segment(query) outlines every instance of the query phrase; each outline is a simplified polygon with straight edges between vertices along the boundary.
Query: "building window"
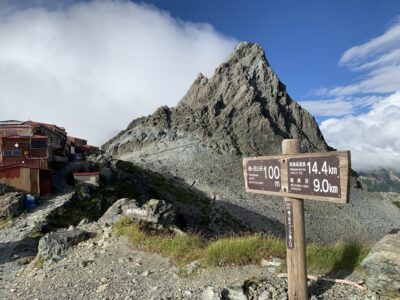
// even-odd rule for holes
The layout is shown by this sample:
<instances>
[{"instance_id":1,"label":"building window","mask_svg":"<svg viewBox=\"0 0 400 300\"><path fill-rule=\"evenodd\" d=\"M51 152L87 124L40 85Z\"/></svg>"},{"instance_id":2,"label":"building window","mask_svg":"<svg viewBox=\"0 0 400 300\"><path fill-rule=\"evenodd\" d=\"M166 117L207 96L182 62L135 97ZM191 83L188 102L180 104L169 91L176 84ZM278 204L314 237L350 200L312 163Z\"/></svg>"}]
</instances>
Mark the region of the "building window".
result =
<instances>
[{"instance_id":1,"label":"building window","mask_svg":"<svg viewBox=\"0 0 400 300\"><path fill-rule=\"evenodd\" d=\"M3 156L6 157L17 157L22 155L22 154L21 150L17 149L19 150L4 150L3 152Z\"/></svg>"},{"instance_id":2,"label":"building window","mask_svg":"<svg viewBox=\"0 0 400 300\"><path fill-rule=\"evenodd\" d=\"M4 150L3 152L3 156L6 157L11 157L12 155L12 150Z\"/></svg>"},{"instance_id":3,"label":"building window","mask_svg":"<svg viewBox=\"0 0 400 300\"><path fill-rule=\"evenodd\" d=\"M33 140L31 143L32 150L33 149L47 149L47 142L44 140Z\"/></svg>"}]
</instances>

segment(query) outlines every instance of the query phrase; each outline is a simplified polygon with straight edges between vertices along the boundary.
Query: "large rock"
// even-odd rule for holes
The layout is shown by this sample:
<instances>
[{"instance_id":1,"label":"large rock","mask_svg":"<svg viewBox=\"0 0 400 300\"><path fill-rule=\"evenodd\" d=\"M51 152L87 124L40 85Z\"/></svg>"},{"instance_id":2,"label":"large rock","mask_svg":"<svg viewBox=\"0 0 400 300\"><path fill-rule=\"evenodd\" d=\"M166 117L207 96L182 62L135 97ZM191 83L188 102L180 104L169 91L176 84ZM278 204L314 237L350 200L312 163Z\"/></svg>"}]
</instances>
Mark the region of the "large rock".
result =
<instances>
[{"instance_id":1,"label":"large rock","mask_svg":"<svg viewBox=\"0 0 400 300\"><path fill-rule=\"evenodd\" d=\"M49 233L39 240L38 252L37 256L42 258L47 261L56 261L61 259L65 255L66 250L78 244L83 241L91 237L88 232L78 229L74 229L69 231L62 231Z\"/></svg>"},{"instance_id":2,"label":"large rock","mask_svg":"<svg viewBox=\"0 0 400 300\"><path fill-rule=\"evenodd\" d=\"M18 192L14 192L12 193L7 193L1 196L0 197L0 218L13 218L18 216L22 213L24 209L23 202L23 194L22 194Z\"/></svg>"},{"instance_id":3,"label":"large rock","mask_svg":"<svg viewBox=\"0 0 400 300\"><path fill-rule=\"evenodd\" d=\"M123 216L127 216L129 211L129 214L140 215L145 215L146 213L145 209L140 208L136 200L127 198L123 198L118 200L111 206L107 210L103 215L97 222L102 225L109 226L115 223L120 218Z\"/></svg>"},{"instance_id":4,"label":"large rock","mask_svg":"<svg viewBox=\"0 0 400 300\"><path fill-rule=\"evenodd\" d=\"M146 216L144 220L152 223L160 225L164 227L168 227L174 225L176 214L175 210L172 205L169 204L163 200L151 199L145 204Z\"/></svg>"},{"instance_id":5,"label":"large rock","mask_svg":"<svg viewBox=\"0 0 400 300\"><path fill-rule=\"evenodd\" d=\"M375 244L368 256L362 261L361 266L367 274L366 285L371 289L385 295L391 296L400 297L400 230L396 230L387 235L381 240Z\"/></svg>"},{"instance_id":6,"label":"large rock","mask_svg":"<svg viewBox=\"0 0 400 300\"><path fill-rule=\"evenodd\" d=\"M150 223L164 227L168 227L174 225L176 213L174 208L169 204L162 200L151 199L144 205L140 207L136 200L124 198L115 202L105 213L98 221L99 224L108 226L114 224L117 220L123 216L126 216L132 219L145 221Z\"/></svg>"}]
</instances>

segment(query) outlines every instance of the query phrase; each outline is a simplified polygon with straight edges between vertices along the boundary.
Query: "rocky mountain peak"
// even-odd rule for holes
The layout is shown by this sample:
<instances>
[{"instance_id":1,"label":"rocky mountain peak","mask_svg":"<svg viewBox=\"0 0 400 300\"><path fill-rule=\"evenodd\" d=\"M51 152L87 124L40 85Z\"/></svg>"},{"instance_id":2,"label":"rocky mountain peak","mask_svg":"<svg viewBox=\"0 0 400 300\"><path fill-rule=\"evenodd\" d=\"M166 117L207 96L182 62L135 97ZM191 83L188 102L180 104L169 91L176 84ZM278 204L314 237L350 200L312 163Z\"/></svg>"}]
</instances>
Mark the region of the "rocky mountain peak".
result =
<instances>
[{"instance_id":1,"label":"rocky mountain peak","mask_svg":"<svg viewBox=\"0 0 400 300\"><path fill-rule=\"evenodd\" d=\"M126 148L132 151L140 149L148 143L158 142L167 135L172 134L170 138L185 137L195 138L202 144L220 152L243 155L261 155L281 153L281 141L286 138L297 138L301 140L302 151L326 151L328 147L313 117L290 98L286 91L286 87L279 79L270 66L263 50L258 44L243 42L236 46L234 50L223 63L216 68L214 73L209 79L200 73L194 81L188 91L175 108L162 107L151 116L134 120L127 129L104 146L113 154L120 154Z\"/></svg>"},{"instance_id":2,"label":"rocky mountain peak","mask_svg":"<svg viewBox=\"0 0 400 300\"><path fill-rule=\"evenodd\" d=\"M280 87L283 92L285 87L273 71L268 62L263 49L258 44L246 42L241 42L236 46L234 50L225 61L216 68L214 73L210 79L206 78L201 72L192 85L188 92L183 98L178 105L183 105L192 106L198 104L205 104L196 100L199 95L198 90L204 88L209 82L217 84L223 88L229 89L232 85L232 83L236 83L254 90L264 91L267 89L276 96ZM207 102L214 101L210 97ZM225 91L218 89L221 94Z\"/></svg>"}]
</instances>

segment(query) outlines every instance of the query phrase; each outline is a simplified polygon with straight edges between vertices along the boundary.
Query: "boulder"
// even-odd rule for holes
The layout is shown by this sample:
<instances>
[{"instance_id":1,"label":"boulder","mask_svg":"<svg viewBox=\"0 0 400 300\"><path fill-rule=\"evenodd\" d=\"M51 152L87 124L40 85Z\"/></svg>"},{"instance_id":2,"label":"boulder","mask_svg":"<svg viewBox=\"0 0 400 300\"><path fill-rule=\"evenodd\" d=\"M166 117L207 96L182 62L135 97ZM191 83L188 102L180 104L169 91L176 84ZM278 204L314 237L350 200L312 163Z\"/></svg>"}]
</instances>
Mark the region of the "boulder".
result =
<instances>
[{"instance_id":1,"label":"boulder","mask_svg":"<svg viewBox=\"0 0 400 300\"><path fill-rule=\"evenodd\" d=\"M18 192L14 192L10 193L7 193L1 196L0 197L0 218L13 218L18 216L22 213L24 209L23 202L23 194Z\"/></svg>"},{"instance_id":2,"label":"boulder","mask_svg":"<svg viewBox=\"0 0 400 300\"><path fill-rule=\"evenodd\" d=\"M139 207L138 202L133 199L123 198L118 200L111 206L108 209L98 221L99 224L107 226L110 226L116 222L120 218L123 216L137 216L137 217L146 215L146 210Z\"/></svg>"},{"instance_id":3,"label":"boulder","mask_svg":"<svg viewBox=\"0 0 400 300\"><path fill-rule=\"evenodd\" d=\"M266 267L268 271L268 272L275 273L281 273L282 271L282 267L285 263L285 260L284 260L280 258L273 257L272 259L268 260L262 259L260 264L261 264L262 267Z\"/></svg>"},{"instance_id":4,"label":"boulder","mask_svg":"<svg viewBox=\"0 0 400 300\"><path fill-rule=\"evenodd\" d=\"M144 221L163 227L169 227L173 225L175 220L176 213L174 208L169 204L162 200L150 199L146 204L141 207L136 200L123 198L114 203L105 213L99 220L98 223L102 225L109 226L115 223L121 216L126 216L134 220L140 221Z\"/></svg>"},{"instance_id":5,"label":"boulder","mask_svg":"<svg viewBox=\"0 0 400 300\"><path fill-rule=\"evenodd\" d=\"M146 217L142 219L149 222L160 225L164 227L168 227L174 225L175 220L176 216L176 212L172 205L169 204L163 200L151 199L144 205L146 210Z\"/></svg>"},{"instance_id":6,"label":"boulder","mask_svg":"<svg viewBox=\"0 0 400 300\"><path fill-rule=\"evenodd\" d=\"M221 295L222 296L221 299L228 300L246 300L248 299L243 290L243 287L240 285L233 285L231 286L226 288L222 290Z\"/></svg>"},{"instance_id":7,"label":"boulder","mask_svg":"<svg viewBox=\"0 0 400 300\"><path fill-rule=\"evenodd\" d=\"M56 261L61 259L65 255L66 250L78 244L83 241L91 237L88 232L78 229L74 229L69 231L63 231L48 233L44 237L40 239L38 249L38 257L42 257L45 261Z\"/></svg>"},{"instance_id":8,"label":"boulder","mask_svg":"<svg viewBox=\"0 0 400 300\"><path fill-rule=\"evenodd\" d=\"M366 284L370 289L385 295L395 297L400 297L400 230L394 230L374 245L371 251L366 258L362 261L361 266L366 275Z\"/></svg>"}]
</instances>

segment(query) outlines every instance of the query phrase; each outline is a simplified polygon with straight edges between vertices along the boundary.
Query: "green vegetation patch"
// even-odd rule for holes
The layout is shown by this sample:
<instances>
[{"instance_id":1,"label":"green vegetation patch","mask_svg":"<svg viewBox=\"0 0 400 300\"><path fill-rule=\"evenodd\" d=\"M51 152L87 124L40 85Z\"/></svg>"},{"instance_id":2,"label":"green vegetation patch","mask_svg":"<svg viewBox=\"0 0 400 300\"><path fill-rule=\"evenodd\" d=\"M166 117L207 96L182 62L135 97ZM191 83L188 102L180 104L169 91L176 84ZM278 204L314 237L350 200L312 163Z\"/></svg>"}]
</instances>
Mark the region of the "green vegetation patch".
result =
<instances>
[{"instance_id":1,"label":"green vegetation patch","mask_svg":"<svg viewBox=\"0 0 400 300\"><path fill-rule=\"evenodd\" d=\"M338 242L333 245L325 245L311 244L307 246L307 261L308 269L322 273L332 273L340 271L351 272L355 269L368 254L370 250L368 246L353 242Z\"/></svg>"},{"instance_id":2,"label":"green vegetation patch","mask_svg":"<svg viewBox=\"0 0 400 300\"><path fill-rule=\"evenodd\" d=\"M148 232L141 224L134 223L127 218L123 218L114 225L117 235L122 235L127 236L129 240L135 248L148 251L154 253L158 253L172 258L174 262L180 265L197 259L201 257L201 251L203 247L203 241L198 235L184 235L184 236L168 234L156 234Z\"/></svg>"},{"instance_id":3,"label":"green vegetation patch","mask_svg":"<svg viewBox=\"0 0 400 300\"><path fill-rule=\"evenodd\" d=\"M135 223L128 218L123 218L113 226L118 236L127 236L134 248L160 254L164 256L171 257L176 264L181 265L200 258L203 266L208 267L231 265L236 265L257 264L263 259L274 257L286 258L286 250L285 241L276 237L258 234L252 234L241 236L233 236L224 238L208 240L197 235L188 235L182 236L170 234L149 232L140 224ZM307 256L308 272L320 274L339 271L352 271L357 267L369 252L369 247L355 243L339 242L333 245L327 245L311 244L307 246Z\"/></svg>"},{"instance_id":4,"label":"green vegetation patch","mask_svg":"<svg viewBox=\"0 0 400 300\"><path fill-rule=\"evenodd\" d=\"M3 229L9 226L12 222L11 218L0 218L0 229Z\"/></svg>"},{"instance_id":5,"label":"green vegetation patch","mask_svg":"<svg viewBox=\"0 0 400 300\"><path fill-rule=\"evenodd\" d=\"M392 203L400 209L400 201L395 201Z\"/></svg>"},{"instance_id":6,"label":"green vegetation patch","mask_svg":"<svg viewBox=\"0 0 400 300\"><path fill-rule=\"evenodd\" d=\"M41 269L43 268L45 259L41 256L39 256L34 260L33 265L33 267L37 269Z\"/></svg>"},{"instance_id":7,"label":"green vegetation patch","mask_svg":"<svg viewBox=\"0 0 400 300\"><path fill-rule=\"evenodd\" d=\"M283 241L277 238L269 236L264 236L257 234L244 236L224 238L212 241L208 245L204 250L203 255L203 262L209 266L234 265L243 265L253 263L257 264L262 260L260 259L273 256L277 257L281 257L285 256L285 245Z\"/></svg>"}]
</instances>

